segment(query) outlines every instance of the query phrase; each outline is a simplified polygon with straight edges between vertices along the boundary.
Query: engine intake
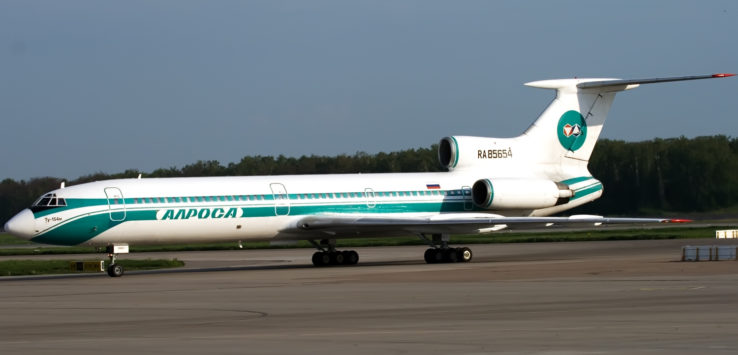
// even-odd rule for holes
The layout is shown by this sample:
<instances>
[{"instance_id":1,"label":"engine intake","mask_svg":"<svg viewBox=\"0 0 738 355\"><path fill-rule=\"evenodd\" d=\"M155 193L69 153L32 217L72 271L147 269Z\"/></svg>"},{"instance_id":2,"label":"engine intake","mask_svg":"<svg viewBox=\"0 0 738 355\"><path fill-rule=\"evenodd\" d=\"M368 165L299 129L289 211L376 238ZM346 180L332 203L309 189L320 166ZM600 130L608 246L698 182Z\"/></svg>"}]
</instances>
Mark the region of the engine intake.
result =
<instances>
[{"instance_id":1,"label":"engine intake","mask_svg":"<svg viewBox=\"0 0 738 355\"><path fill-rule=\"evenodd\" d=\"M472 187L472 201L477 207L490 210L507 209L537 209L551 207L567 203L575 195L567 185L549 180L528 178L524 179L501 178L499 179L482 179L475 182Z\"/></svg>"},{"instance_id":2,"label":"engine intake","mask_svg":"<svg viewBox=\"0 0 738 355\"><path fill-rule=\"evenodd\" d=\"M439 143L438 154L438 158L441 165L446 169L451 170L465 168L481 168L495 166L499 166L499 164L509 164L513 162L513 157L518 157L519 150L515 145L515 139L462 136L453 136L443 138Z\"/></svg>"},{"instance_id":3,"label":"engine intake","mask_svg":"<svg viewBox=\"0 0 738 355\"><path fill-rule=\"evenodd\" d=\"M451 169L456 165L458 158L458 144L453 137L445 137L439 142L438 155L439 161L442 166L446 168Z\"/></svg>"}]
</instances>

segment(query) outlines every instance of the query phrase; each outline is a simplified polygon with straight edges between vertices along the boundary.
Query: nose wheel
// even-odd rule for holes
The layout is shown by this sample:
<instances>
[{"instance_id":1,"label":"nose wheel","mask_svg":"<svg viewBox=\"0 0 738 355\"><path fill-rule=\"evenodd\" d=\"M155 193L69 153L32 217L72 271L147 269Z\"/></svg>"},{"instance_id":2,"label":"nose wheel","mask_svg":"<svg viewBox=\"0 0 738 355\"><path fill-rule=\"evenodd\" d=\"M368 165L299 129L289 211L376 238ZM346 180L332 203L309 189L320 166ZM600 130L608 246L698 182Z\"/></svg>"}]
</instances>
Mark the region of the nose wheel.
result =
<instances>
[{"instance_id":1,"label":"nose wheel","mask_svg":"<svg viewBox=\"0 0 738 355\"><path fill-rule=\"evenodd\" d=\"M112 277L119 277L123 275L124 271L124 270L123 266L118 264L112 263L107 268L107 274Z\"/></svg>"}]
</instances>

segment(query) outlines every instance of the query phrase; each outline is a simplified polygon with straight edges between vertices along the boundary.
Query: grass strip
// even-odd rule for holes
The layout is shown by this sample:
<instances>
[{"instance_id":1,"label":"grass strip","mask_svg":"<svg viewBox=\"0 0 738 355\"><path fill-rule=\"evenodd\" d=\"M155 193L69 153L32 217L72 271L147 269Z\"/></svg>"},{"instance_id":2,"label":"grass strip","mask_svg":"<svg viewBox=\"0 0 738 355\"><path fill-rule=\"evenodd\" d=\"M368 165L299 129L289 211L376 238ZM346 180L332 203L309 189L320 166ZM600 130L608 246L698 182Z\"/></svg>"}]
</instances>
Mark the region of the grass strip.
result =
<instances>
[{"instance_id":1,"label":"grass strip","mask_svg":"<svg viewBox=\"0 0 738 355\"><path fill-rule=\"evenodd\" d=\"M0 233L0 245L26 245L33 244L33 242L16 237L6 233Z\"/></svg>"},{"instance_id":2,"label":"grass strip","mask_svg":"<svg viewBox=\"0 0 738 355\"><path fill-rule=\"evenodd\" d=\"M79 273L76 271L71 271L69 263L82 260L7 260L5 261L0 261L0 276L42 275L49 274L60 274ZM165 260L167 259L156 259L134 260L126 259L128 260L118 260L118 263L124 267L126 271L139 270L148 270L180 267L184 266L184 262L177 259ZM85 261L97 261L99 260L89 259Z\"/></svg>"}]
</instances>

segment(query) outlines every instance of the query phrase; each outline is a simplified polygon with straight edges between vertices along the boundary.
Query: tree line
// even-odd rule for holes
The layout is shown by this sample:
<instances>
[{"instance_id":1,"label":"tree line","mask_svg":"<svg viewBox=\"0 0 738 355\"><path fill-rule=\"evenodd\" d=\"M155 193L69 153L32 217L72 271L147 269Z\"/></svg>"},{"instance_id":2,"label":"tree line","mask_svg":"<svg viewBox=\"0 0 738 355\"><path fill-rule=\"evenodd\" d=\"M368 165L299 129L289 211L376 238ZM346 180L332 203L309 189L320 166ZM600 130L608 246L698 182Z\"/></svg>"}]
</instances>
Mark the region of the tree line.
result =
<instances>
[{"instance_id":1,"label":"tree line","mask_svg":"<svg viewBox=\"0 0 738 355\"><path fill-rule=\"evenodd\" d=\"M598 142L589 163L590 172L605 185L602 198L575 211L596 214L657 214L664 211L679 212L706 212L734 206L738 203L738 139L720 135L707 137L660 139L636 142L603 139ZM428 172L443 171L437 160L437 144L427 148L410 149L397 152L372 154L360 152L353 155L288 157L246 156L236 163L222 164L216 160L200 161L178 168L174 167L157 169L149 173L142 173L143 177L171 177L298 174L401 172ZM0 222L4 222L46 192L58 188L64 179L51 177L43 177L17 181L9 178L0 182ZM96 173L67 181L67 186L93 181L116 178L132 178L138 176L139 171L128 170L116 174Z\"/></svg>"}]
</instances>

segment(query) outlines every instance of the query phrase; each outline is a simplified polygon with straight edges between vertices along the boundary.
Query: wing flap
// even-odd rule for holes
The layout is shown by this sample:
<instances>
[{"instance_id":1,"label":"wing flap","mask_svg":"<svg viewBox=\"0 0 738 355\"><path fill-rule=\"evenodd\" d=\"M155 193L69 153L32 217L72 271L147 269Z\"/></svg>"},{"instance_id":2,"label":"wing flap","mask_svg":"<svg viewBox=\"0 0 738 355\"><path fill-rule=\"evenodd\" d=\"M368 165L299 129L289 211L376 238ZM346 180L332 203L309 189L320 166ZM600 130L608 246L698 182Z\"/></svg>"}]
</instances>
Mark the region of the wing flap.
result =
<instances>
[{"instance_id":1,"label":"wing flap","mask_svg":"<svg viewBox=\"0 0 738 355\"><path fill-rule=\"evenodd\" d=\"M368 215L319 215L303 217L291 228L284 232L291 232L306 231L330 233L400 231L415 233L474 233L485 232L510 228L541 229L555 227L593 227L610 224L641 224L664 223L678 223L689 222L688 220L659 218L613 218L590 215L578 215L566 217L509 217L486 214L451 214L424 216L385 216L381 217Z\"/></svg>"}]
</instances>

